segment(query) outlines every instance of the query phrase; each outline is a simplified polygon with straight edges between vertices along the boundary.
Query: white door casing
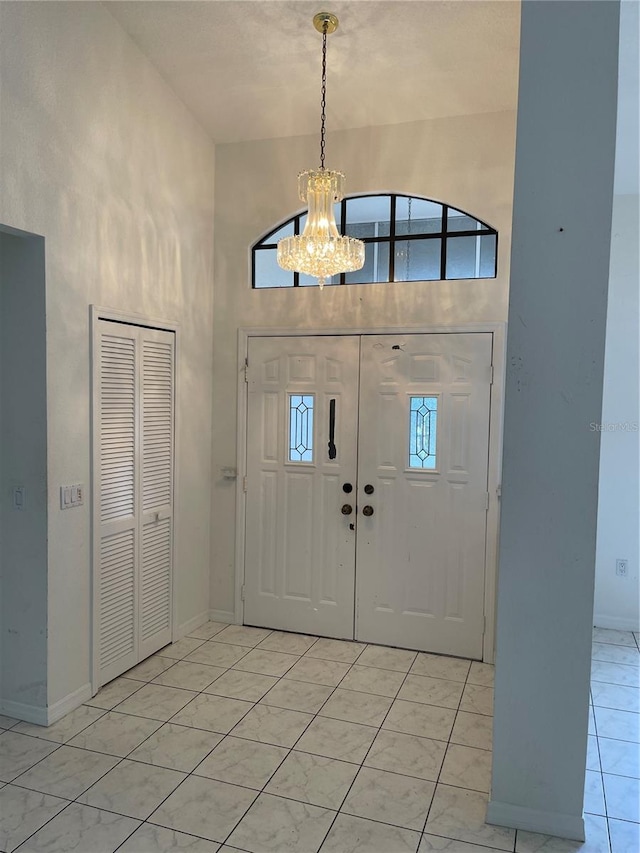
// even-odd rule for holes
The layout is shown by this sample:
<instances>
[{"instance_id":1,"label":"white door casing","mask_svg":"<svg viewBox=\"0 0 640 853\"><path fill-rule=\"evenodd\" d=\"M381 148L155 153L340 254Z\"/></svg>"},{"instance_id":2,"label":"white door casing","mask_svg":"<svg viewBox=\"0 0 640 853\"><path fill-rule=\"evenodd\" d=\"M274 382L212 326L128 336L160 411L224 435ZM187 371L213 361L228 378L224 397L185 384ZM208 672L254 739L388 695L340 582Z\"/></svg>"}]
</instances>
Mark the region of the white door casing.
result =
<instances>
[{"instance_id":1,"label":"white door casing","mask_svg":"<svg viewBox=\"0 0 640 853\"><path fill-rule=\"evenodd\" d=\"M301 631L482 658L489 414L492 338L490 333L253 338L249 341L249 414L247 426L247 475L245 589L245 623ZM293 529L306 528L310 558L313 565L313 544L334 540L336 527L346 534L354 516L342 517L337 509L345 500L358 505L356 539L344 535L340 571L345 589L356 586L355 632L338 631L321 617L321 608L290 606L290 596L277 599L278 621L264 609L268 596L253 597L257 563L270 553L272 576L284 570L277 556L287 516L280 492L258 493L256 477L264 475L257 464L257 428L263 391L256 382L256 357L265 350L270 363L304 352L304 357L332 358L331 348L353 340L351 358L356 362L362 339L362 357L351 383L360 402L340 413L351 421L340 425L351 436L359 433L358 447L341 439L341 445L354 461L340 457L341 483L357 483L357 495L333 494L334 512L300 514ZM435 455L426 469L408 465L410 398L437 404ZM284 460L284 445L278 447L276 436L286 439L286 398L301 385L290 386L287 370L279 369L280 421L271 418L273 467ZM323 454L327 436L325 412L315 420L316 442ZM304 388L323 397L307 370ZM262 533L256 538L256 524L261 512ZM353 548L353 560L344 559L344 549ZM362 515L366 505L374 511L372 516ZM357 478L351 471L359 455ZM331 565L323 564L323 571L331 573ZM366 486L373 487L373 494L365 494ZM355 568L349 579L349 564ZM307 580L313 583L313 570Z\"/></svg>"},{"instance_id":2,"label":"white door casing","mask_svg":"<svg viewBox=\"0 0 640 853\"><path fill-rule=\"evenodd\" d=\"M250 340L248 366L248 412L245 607L245 622L300 632L322 633L337 637L353 637L354 591L354 514L342 515L342 505L354 506L354 492L347 494L342 489L344 482L355 483L356 463L359 339L355 337L328 337L320 338L257 338ZM292 396L312 396L312 448L309 461L291 461L289 447ZM335 458L331 459L328 446L331 400L335 400Z\"/></svg>"},{"instance_id":3,"label":"white door casing","mask_svg":"<svg viewBox=\"0 0 640 853\"><path fill-rule=\"evenodd\" d=\"M92 412L94 453L93 479L94 532L93 567L93 686L95 690L171 641L172 615L173 488L174 464L174 333L99 319L96 324L93 346L94 376Z\"/></svg>"}]
</instances>

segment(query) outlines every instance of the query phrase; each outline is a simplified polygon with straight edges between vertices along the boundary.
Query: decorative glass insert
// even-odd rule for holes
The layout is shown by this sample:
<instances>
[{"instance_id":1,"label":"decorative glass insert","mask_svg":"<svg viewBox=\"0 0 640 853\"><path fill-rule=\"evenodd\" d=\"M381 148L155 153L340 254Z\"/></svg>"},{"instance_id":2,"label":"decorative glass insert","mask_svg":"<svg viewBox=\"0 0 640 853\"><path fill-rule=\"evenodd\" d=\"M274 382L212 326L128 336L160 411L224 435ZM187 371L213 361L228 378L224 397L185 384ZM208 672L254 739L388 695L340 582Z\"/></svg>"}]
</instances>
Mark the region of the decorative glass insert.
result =
<instances>
[{"instance_id":1,"label":"decorative glass insert","mask_svg":"<svg viewBox=\"0 0 640 853\"><path fill-rule=\"evenodd\" d=\"M436 469L436 445L438 397L410 396L409 456L409 467L421 469Z\"/></svg>"},{"instance_id":2,"label":"decorative glass insert","mask_svg":"<svg viewBox=\"0 0 640 853\"><path fill-rule=\"evenodd\" d=\"M497 273L497 232L484 222L463 211L443 203L423 198L391 193L347 197L333 206L339 233L362 240L365 245L365 264L361 270L333 276L327 283L334 285L388 283L406 281L438 281L452 279L494 278ZM307 211L301 211L269 232L252 246L252 288L317 286L317 278L294 273L278 272L276 257L277 240L286 235L299 235L303 231L307 216Z\"/></svg>"},{"instance_id":3,"label":"decorative glass insert","mask_svg":"<svg viewBox=\"0 0 640 853\"><path fill-rule=\"evenodd\" d=\"M313 427L314 395L303 395L289 394L289 462L313 462Z\"/></svg>"}]
</instances>

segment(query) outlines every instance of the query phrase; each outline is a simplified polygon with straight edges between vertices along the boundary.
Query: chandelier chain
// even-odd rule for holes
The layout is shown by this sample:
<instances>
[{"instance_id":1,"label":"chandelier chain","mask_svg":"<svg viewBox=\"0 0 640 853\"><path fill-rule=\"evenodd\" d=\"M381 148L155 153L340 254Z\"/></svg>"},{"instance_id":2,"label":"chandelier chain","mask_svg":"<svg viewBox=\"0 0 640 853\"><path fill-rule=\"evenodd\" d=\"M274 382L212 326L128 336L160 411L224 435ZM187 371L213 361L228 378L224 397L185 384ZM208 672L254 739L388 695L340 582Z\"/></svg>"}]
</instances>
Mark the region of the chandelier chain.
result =
<instances>
[{"instance_id":1,"label":"chandelier chain","mask_svg":"<svg viewBox=\"0 0 640 853\"><path fill-rule=\"evenodd\" d=\"M322 75L321 98L321 123L320 146L320 169L325 170L325 144L326 100L326 67L327 41L328 21L324 20L322 36L323 38L322 49Z\"/></svg>"}]
</instances>

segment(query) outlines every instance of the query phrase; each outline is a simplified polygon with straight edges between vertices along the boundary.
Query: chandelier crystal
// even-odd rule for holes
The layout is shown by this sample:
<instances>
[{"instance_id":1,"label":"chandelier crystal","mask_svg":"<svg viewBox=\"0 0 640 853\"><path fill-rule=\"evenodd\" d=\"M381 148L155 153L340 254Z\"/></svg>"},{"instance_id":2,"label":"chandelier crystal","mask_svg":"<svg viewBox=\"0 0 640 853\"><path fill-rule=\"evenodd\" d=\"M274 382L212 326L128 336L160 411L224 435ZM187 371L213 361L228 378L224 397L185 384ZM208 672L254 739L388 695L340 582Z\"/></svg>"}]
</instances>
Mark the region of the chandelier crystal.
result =
<instances>
[{"instance_id":1,"label":"chandelier crystal","mask_svg":"<svg viewBox=\"0 0 640 853\"><path fill-rule=\"evenodd\" d=\"M277 263L284 269L317 277L321 290L328 278L339 273L355 271L363 268L365 257L365 247L362 241L339 234L334 215L334 204L343 198L345 177L342 172L327 170L325 164L326 56L326 34L334 32L338 25L338 19L331 13L321 12L314 16L314 26L323 35L322 56L321 121L320 144L320 167L316 170L307 170L298 175L299 198L308 204L307 220L302 234L284 238L277 243Z\"/></svg>"}]
</instances>

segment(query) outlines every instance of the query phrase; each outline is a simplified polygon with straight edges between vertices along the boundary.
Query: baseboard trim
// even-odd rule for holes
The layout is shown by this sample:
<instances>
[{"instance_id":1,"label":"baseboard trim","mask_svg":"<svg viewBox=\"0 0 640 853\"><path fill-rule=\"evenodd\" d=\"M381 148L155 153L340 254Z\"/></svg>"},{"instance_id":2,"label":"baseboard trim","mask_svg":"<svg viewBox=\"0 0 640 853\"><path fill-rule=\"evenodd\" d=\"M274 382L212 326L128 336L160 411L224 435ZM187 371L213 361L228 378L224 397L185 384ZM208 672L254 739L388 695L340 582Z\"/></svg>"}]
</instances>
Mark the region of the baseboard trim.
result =
<instances>
[{"instance_id":1,"label":"baseboard trim","mask_svg":"<svg viewBox=\"0 0 640 853\"><path fill-rule=\"evenodd\" d=\"M48 710L46 707L37 706L5 699L0 707L0 712L8 716L24 721L38 725L47 726Z\"/></svg>"},{"instance_id":2,"label":"baseboard trim","mask_svg":"<svg viewBox=\"0 0 640 853\"><path fill-rule=\"evenodd\" d=\"M176 630L176 634L173 641L177 641L205 623L210 620L210 610L205 610L178 626Z\"/></svg>"},{"instance_id":3,"label":"baseboard trim","mask_svg":"<svg viewBox=\"0 0 640 853\"><path fill-rule=\"evenodd\" d=\"M45 725L50 725L54 723L71 711L76 709L88 699L92 698L92 688L90 682L86 684L64 697L47 708L47 720Z\"/></svg>"},{"instance_id":4,"label":"baseboard trim","mask_svg":"<svg viewBox=\"0 0 640 853\"><path fill-rule=\"evenodd\" d=\"M584 818L575 816L537 810L491 800L488 804L486 818L487 823L580 841L585 841Z\"/></svg>"},{"instance_id":5,"label":"baseboard trim","mask_svg":"<svg viewBox=\"0 0 640 853\"><path fill-rule=\"evenodd\" d=\"M211 621L222 622L232 624L237 624L235 613L232 611L217 610L213 609L209 611L209 618Z\"/></svg>"},{"instance_id":6,"label":"baseboard trim","mask_svg":"<svg viewBox=\"0 0 640 853\"><path fill-rule=\"evenodd\" d=\"M613 616L599 615L595 615L593 621L594 627L624 631L629 631L640 632L640 626L637 620Z\"/></svg>"},{"instance_id":7,"label":"baseboard trim","mask_svg":"<svg viewBox=\"0 0 640 853\"><path fill-rule=\"evenodd\" d=\"M48 726L56 722L71 711L76 709L92 696L91 683L86 684L51 705L44 707L4 699L0 706L0 712L7 715L32 724L43 726Z\"/></svg>"}]
</instances>

